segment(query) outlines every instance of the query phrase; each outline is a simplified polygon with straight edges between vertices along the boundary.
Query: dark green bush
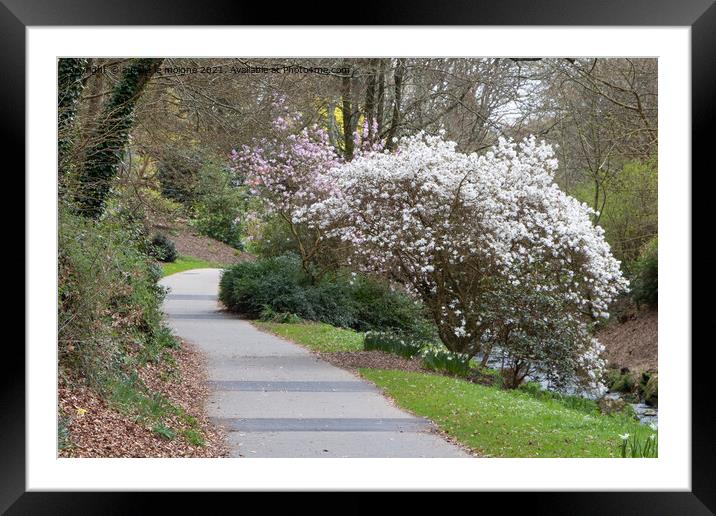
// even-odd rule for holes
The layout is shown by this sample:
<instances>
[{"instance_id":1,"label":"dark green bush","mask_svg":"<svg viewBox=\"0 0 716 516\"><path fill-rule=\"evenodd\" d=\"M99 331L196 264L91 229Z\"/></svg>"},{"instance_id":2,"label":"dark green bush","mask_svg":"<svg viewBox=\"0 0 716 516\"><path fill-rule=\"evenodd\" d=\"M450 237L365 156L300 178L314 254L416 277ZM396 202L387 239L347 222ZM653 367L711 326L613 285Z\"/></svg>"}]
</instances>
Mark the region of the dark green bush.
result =
<instances>
[{"instance_id":1,"label":"dark green bush","mask_svg":"<svg viewBox=\"0 0 716 516\"><path fill-rule=\"evenodd\" d=\"M294 324L301 323L302 319L298 315L288 312L276 312L269 306L265 306L260 313L259 318L261 321L288 324Z\"/></svg>"},{"instance_id":2,"label":"dark green bush","mask_svg":"<svg viewBox=\"0 0 716 516\"><path fill-rule=\"evenodd\" d=\"M174 244L166 235L160 233L156 233L152 238L148 250L150 255L163 262L175 262L179 255Z\"/></svg>"},{"instance_id":3,"label":"dark green bush","mask_svg":"<svg viewBox=\"0 0 716 516\"><path fill-rule=\"evenodd\" d=\"M655 237L645 247L635 265L635 275L632 284L632 296L637 305L645 304L651 307L657 307L658 303L658 242Z\"/></svg>"},{"instance_id":4,"label":"dark green bush","mask_svg":"<svg viewBox=\"0 0 716 516\"><path fill-rule=\"evenodd\" d=\"M383 351L401 356L405 358L411 358L419 354L421 350L427 343L423 340L416 339L411 337L390 332L384 332L368 331L364 337L364 350L368 351L373 350Z\"/></svg>"},{"instance_id":5,"label":"dark green bush","mask_svg":"<svg viewBox=\"0 0 716 516\"><path fill-rule=\"evenodd\" d=\"M327 323L335 326L352 328L361 331L390 329L408 334L426 334L430 332L430 326L423 316L421 307L405 295L366 277L342 272L327 274L314 281L302 270L300 260L294 255L285 255L236 264L224 272L220 284L220 299L228 309L255 318L266 312L294 314L302 319Z\"/></svg>"},{"instance_id":6,"label":"dark green bush","mask_svg":"<svg viewBox=\"0 0 716 516\"><path fill-rule=\"evenodd\" d=\"M355 323L348 291L341 284L333 283L327 279L314 285L301 269L298 257L287 255L249 262L239 263L225 271L220 282L220 299L228 309L257 319L267 308L276 313L293 313L305 320L320 321L338 326L351 327Z\"/></svg>"},{"instance_id":7,"label":"dark green bush","mask_svg":"<svg viewBox=\"0 0 716 516\"><path fill-rule=\"evenodd\" d=\"M404 293L392 289L387 284L362 275L354 275L350 281L351 285L351 296L355 307L356 329L360 331L377 331L390 329L428 340L435 336L434 326L427 320L422 312L421 306Z\"/></svg>"}]
</instances>

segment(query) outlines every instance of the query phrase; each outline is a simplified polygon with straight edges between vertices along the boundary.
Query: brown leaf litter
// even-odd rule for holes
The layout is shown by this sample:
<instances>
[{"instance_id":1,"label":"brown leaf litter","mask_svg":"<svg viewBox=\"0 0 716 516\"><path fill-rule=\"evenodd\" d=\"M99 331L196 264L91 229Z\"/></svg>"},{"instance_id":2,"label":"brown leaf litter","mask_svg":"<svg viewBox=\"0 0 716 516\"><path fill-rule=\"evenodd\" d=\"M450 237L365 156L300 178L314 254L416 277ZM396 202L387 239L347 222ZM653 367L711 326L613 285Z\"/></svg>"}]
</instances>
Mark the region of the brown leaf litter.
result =
<instances>
[{"instance_id":1,"label":"brown leaf litter","mask_svg":"<svg viewBox=\"0 0 716 516\"><path fill-rule=\"evenodd\" d=\"M422 365L422 361L417 357L409 359L385 352L376 350L369 351L331 352L318 352L316 353L321 359L338 367L354 371L360 368L369 368L418 372L425 372L426 370Z\"/></svg>"},{"instance_id":2,"label":"brown leaf litter","mask_svg":"<svg viewBox=\"0 0 716 516\"><path fill-rule=\"evenodd\" d=\"M68 438L70 445L59 452L59 457L224 457L228 454L222 432L209 421L204 406L208 393L206 382L204 358L199 352L186 342L182 342L180 349L165 351L168 355L158 364L148 363L138 371L138 376L151 391L161 393L175 406L179 407L198 421L196 426L201 432L205 446L190 444L180 431L171 441L155 433L151 429L111 406L95 392L78 381L73 382L63 381L59 387L59 410L67 419ZM172 429L181 429L184 424L172 415L167 423Z\"/></svg>"}]
</instances>

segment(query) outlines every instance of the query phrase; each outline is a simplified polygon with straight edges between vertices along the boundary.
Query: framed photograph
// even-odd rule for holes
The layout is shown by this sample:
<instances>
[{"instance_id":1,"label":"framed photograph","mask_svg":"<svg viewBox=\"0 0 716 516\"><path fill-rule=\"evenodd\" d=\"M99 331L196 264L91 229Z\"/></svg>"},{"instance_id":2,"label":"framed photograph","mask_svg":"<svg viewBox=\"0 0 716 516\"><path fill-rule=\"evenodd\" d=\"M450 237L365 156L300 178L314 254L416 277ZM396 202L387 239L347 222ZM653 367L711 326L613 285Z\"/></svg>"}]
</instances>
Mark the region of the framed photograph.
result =
<instances>
[{"instance_id":1,"label":"framed photograph","mask_svg":"<svg viewBox=\"0 0 716 516\"><path fill-rule=\"evenodd\" d=\"M340 14L318 24L294 7L260 7L251 16L227 2L100 5L78 0L51 4L3 0L0 10L5 66L14 78L1 83L8 148L25 149L26 231L26 347L8 367L2 405L4 479L0 508L10 514L46 512L61 503L65 511L130 511L147 502L133 491L433 491L530 492L528 504L551 512L709 514L715 511L713 417L704 347L691 342L691 164L709 148L704 136L713 111L715 7L709 2L503 2L498 5L370 4L361 15Z\"/></svg>"}]
</instances>

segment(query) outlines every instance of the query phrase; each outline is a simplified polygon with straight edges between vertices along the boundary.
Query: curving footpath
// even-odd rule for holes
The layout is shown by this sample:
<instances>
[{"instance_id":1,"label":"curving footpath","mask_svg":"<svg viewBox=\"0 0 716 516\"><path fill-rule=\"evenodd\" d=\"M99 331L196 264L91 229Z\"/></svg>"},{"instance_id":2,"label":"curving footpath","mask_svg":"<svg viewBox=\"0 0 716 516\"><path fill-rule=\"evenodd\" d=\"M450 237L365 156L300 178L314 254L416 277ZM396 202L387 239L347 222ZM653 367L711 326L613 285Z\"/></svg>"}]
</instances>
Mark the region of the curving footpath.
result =
<instances>
[{"instance_id":1,"label":"curving footpath","mask_svg":"<svg viewBox=\"0 0 716 516\"><path fill-rule=\"evenodd\" d=\"M328 364L302 347L258 330L248 322L222 311L218 302L219 269L197 269L174 274L160 281L169 289L164 305L168 323L177 335L198 347L207 357L210 391L208 415L227 431L228 444L233 457L467 457L465 453L436 434L430 422L407 413L395 407L371 384L346 371Z\"/></svg>"}]
</instances>

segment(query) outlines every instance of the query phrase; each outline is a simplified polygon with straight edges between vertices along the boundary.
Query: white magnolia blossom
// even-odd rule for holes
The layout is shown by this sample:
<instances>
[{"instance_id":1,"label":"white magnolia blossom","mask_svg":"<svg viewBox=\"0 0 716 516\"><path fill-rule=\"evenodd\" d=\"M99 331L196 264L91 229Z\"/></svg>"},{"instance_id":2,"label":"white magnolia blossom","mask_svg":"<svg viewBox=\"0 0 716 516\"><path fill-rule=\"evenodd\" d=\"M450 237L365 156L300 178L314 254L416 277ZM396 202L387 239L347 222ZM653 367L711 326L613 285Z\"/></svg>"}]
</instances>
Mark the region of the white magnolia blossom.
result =
<instances>
[{"instance_id":1,"label":"white magnolia blossom","mask_svg":"<svg viewBox=\"0 0 716 516\"><path fill-rule=\"evenodd\" d=\"M603 230L591 222L592 209L562 192L553 179L557 164L550 146L531 137L519 143L501 139L495 148L483 155L459 153L455 143L422 133L399 141L397 152L370 152L331 169L321 179L321 185L331 184L331 194L307 208L306 218L329 235L351 243L365 269L398 275L432 311L443 340L451 349L477 351L484 336L519 327L520 313L506 315L509 307L497 310L498 299L513 299L511 307L529 311L531 305L522 306L516 291L546 297L561 308L573 322L608 316L608 305L627 285L604 237ZM580 361L595 365L592 373L600 368L598 346L591 341L584 344Z\"/></svg>"}]
</instances>

